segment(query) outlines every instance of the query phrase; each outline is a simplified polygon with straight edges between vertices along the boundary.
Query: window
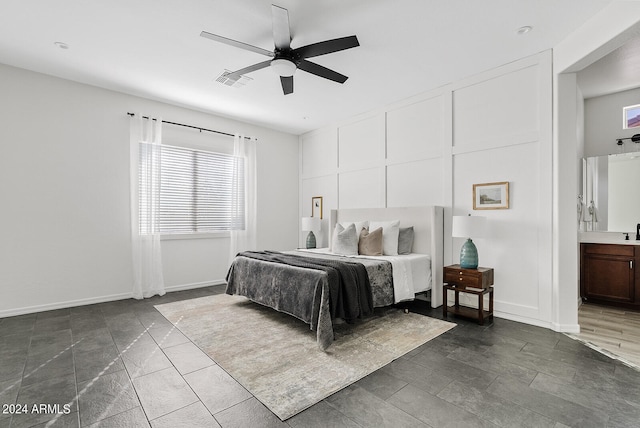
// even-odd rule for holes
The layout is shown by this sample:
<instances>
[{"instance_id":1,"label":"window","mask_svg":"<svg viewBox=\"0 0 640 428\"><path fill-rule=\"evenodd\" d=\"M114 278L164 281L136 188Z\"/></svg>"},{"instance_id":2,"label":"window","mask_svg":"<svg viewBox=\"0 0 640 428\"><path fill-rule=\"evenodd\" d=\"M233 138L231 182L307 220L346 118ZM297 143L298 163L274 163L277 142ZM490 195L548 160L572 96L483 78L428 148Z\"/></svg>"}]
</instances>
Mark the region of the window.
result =
<instances>
[{"instance_id":1,"label":"window","mask_svg":"<svg viewBox=\"0 0 640 428\"><path fill-rule=\"evenodd\" d=\"M640 127L640 104L638 105L628 106L623 108L623 129L628 129Z\"/></svg>"},{"instance_id":2,"label":"window","mask_svg":"<svg viewBox=\"0 0 640 428\"><path fill-rule=\"evenodd\" d=\"M244 229L245 210L244 205L244 163L242 158L224 154L166 145L157 145L150 143L140 143L139 166L140 234L154 230L164 234L185 234L207 232L215 232ZM151 188L149 179L159 182L159 196L154 198L147 189ZM151 218L157 218L157 225L149 224ZM157 210L157 217L150 215L153 210Z\"/></svg>"}]
</instances>

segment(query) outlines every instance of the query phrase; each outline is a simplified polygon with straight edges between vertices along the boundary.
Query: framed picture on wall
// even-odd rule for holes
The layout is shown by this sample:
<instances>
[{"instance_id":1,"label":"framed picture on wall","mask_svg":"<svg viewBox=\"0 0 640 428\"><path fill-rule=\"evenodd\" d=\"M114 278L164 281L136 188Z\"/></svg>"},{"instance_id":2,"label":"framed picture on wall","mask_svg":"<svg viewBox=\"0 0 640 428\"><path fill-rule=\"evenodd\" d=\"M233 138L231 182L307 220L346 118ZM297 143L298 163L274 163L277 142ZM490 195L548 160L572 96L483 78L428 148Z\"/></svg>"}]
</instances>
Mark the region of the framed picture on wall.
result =
<instances>
[{"instance_id":1,"label":"framed picture on wall","mask_svg":"<svg viewBox=\"0 0 640 428\"><path fill-rule=\"evenodd\" d=\"M321 220L323 217L323 197L319 196L315 196L317 197L312 197L312 209L311 216L314 217L319 217Z\"/></svg>"},{"instance_id":2,"label":"framed picture on wall","mask_svg":"<svg viewBox=\"0 0 640 428\"><path fill-rule=\"evenodd\" d=\"M479 210L504 209L509 209L509 182L492 182L494 183L473 184L473 210Z\"/></svg>"}]
</instances>

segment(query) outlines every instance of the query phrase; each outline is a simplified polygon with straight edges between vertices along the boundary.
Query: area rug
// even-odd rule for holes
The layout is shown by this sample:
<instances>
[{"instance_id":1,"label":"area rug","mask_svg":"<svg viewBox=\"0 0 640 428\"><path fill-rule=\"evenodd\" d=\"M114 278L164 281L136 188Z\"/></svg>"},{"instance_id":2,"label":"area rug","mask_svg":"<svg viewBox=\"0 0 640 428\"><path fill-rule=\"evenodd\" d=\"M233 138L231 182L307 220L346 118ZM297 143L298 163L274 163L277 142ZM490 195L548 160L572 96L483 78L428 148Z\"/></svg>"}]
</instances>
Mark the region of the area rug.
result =
<instances>
[{"instance_id":1,"label":"area rug","mask_svg":"<svg viewBox=\"0 0 640 428\"><path fill-rule=\"evenodd\" d=\"M309 330L309 326L293 317L252 302L243 297L222 294L155 306L161 313L220 366L282 420L287 419L454 327L452 323L412 313L406 313L396 308L378 310L374 316L353 324L335 325L336 341L324 352L317 347L315 332Z\"/></svg>"}]
</instances>

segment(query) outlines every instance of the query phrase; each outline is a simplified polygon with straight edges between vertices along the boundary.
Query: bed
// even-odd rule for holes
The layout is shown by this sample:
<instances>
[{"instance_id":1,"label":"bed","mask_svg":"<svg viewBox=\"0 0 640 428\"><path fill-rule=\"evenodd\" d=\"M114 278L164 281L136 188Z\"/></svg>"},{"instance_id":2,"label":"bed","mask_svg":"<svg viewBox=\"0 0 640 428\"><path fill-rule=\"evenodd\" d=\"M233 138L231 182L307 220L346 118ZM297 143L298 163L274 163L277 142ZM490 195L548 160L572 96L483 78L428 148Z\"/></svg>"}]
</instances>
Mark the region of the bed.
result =
<instances>
[{"instance_id":1,"label":"bed","mask_svg":"<svg viewBox=\"0 0 640 428\"><path fill-rule=\"evenodd\" d=\"M373 256L335 254L336 248L279 252L265 251L240 253L233 261L228 271L226 293L244 296L255 302L289 314L307 323L316 333L318 346L325 351L333 341L333 324L336 317L348 320L367 317L376 308L415 298L417 293L426 293L433 308L442 305L443 230L443 208L435 206L416 207L332 210L329 223L330 243L335 242L334 234L338 225L349 225L370 219L374 226L380 222L399 221L400 227L413 227L413 241L410 254Z\"/></svg>"}]
</instances>

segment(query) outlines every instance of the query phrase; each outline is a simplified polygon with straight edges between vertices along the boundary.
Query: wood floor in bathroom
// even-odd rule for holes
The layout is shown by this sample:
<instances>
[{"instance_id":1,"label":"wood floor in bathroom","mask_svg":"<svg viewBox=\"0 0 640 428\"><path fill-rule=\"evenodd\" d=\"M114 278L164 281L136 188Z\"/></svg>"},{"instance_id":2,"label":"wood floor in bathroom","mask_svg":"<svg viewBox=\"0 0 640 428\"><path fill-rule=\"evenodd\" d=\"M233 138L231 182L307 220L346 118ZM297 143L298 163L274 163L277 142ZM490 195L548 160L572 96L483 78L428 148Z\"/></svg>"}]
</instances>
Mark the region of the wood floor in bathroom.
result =
<instances>
[{"instance_id":1,"label":"wood floor in bathroom","mask_svg":"<svg viewBox=\"0 0 640 428\"><path fill-rule=\"evenodd\" d=\"M584 341L589 342L619 357L623 360L640 367L640 312L628 309L611 307L585 303L580 306L578 315L581 332L574 336Z\"/></svg>"}]
</instances>

